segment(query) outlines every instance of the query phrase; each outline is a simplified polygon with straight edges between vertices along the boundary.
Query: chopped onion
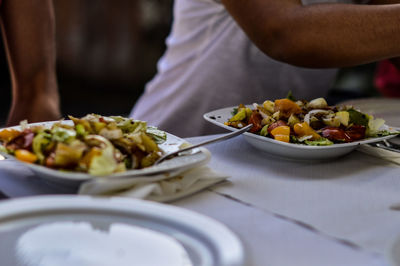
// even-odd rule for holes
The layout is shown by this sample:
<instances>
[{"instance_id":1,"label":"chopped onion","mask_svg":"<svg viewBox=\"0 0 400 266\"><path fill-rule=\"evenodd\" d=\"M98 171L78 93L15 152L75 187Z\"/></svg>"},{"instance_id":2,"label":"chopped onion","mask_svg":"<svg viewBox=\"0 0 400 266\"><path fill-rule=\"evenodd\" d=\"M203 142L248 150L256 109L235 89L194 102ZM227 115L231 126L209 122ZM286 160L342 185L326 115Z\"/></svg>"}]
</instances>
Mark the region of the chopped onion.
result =
<instances>
[{"instance_id":1,"label":"chopped onion","mask_svg":"<svg viewBox=\"0 0 400 266\"><path fill-rule=\"evenodd\" d=\"M304 120L306 122L309 124L310 124L310 120L312 114L313 115L320 113L326 115L332 113L332 111L325 110L319 109L314 109L316 110L312 110L305 115Z\"/></svg>"},{"instance_id":2,"label":"chopped onion","mask_svg":"<svg viewBox=\"0 0 400 266\"><path fill-rule=\"evenodd\" d=\"M311 135L307 135L303 136L299 138L298 137L298 141L302 142L309 139L312 139L314 137Z\"/></svg>"}]
</instances>

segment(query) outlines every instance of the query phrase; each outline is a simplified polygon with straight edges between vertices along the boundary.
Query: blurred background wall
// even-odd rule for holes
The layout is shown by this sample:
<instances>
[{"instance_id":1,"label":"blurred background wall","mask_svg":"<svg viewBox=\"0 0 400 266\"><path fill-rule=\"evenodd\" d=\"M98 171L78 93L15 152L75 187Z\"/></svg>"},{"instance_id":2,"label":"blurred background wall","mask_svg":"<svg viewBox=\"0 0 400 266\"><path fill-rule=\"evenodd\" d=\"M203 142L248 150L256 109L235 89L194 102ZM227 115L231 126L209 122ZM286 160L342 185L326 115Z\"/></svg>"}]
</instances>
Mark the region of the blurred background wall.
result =
<instances>
[{"instance_id":1,"label":"blurred background wall","mask_svg":"<svg viewBox=\"0 0 400 266\"><path fill-rule=\"evenodd\" d=\"M164 41L169 32L172 19L172 0L54 0L57 28L57 70L62 112L64 116L68 114L79 116L90 112L108 115L128 115L136 100L142 92L145 84L155 74L157 61L165 49ZM4 124L10 103L10 87L9 74L2 44L0 44L0 86L2 94L0 98L0 124Z\"/></svg>"},{"instance_id":2,"label":"blurred background wall","mask_svg":"<svg viewBox=\"0 0 400 266\"><path fill-rule=\"evenodd\" d=\"M62 112L64 116L69 114L79 116L90 112L108 115L128 115L135 102L142 92L145 84L155 74L157 61L165 49L164 41L169 32L172 19L172 0L54 0L57 28L57 68ZM334 85L330 97L330 104L344 99L363 97L375 95L376 91L372 84L372 74L375 68L374 63L363 66L344 69L339 73L337 81ZM0 42L0 87L2 93L0 99L0 124L4 124L10 103L10 82L3 48Z\"/></svg>"},{"instance_id":3,"label":"blurred background wall","mask_svg":"<svg viewBox=\"0 0 400 266\"><path fill-rule=\"evenodd\" d=\"M57 26L58 76L63 114L83 115L89 112L104 114L128 115L136 100L142 92L145 84L155 74L157 61L165 49L164 41L169 32L172 18L172 0L54 0Z\"/></svg>"}]
</instances>

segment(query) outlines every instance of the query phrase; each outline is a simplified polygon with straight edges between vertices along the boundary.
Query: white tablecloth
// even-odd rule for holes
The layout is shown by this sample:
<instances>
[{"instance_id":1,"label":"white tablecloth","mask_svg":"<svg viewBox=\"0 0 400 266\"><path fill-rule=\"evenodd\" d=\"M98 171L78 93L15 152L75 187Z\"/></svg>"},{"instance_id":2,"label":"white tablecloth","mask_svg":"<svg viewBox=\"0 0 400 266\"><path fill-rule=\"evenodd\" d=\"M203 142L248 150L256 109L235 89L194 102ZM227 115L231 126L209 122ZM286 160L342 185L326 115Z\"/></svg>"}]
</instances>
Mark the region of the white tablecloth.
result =
<instances>
[{"instance_id":1,"label":"white tablecloth","mask_svg":"<svg viewBox=\"0 0 400 266\"><path fill-rule=\"evenodd\" d=\"M242 239L248 258L248 265L342 265L388 265L384 254L396 236L400 233L400 212L390 209L392 205L400 203L400 170L398 166L356 151L344 157L327 162L309 163L290 161L275 158L248 145L241 136L231 140L207 146L213 155L209 166L215 170L231 175L229 183L218 185L208 190L178 201L171 204L205 214L225 224ZM11 197L70 192L44 183L25 168L17 167L13 161L0 161L0 189ZM189 138L193 144L209 137Z\"/></svg>"}]
</instances>

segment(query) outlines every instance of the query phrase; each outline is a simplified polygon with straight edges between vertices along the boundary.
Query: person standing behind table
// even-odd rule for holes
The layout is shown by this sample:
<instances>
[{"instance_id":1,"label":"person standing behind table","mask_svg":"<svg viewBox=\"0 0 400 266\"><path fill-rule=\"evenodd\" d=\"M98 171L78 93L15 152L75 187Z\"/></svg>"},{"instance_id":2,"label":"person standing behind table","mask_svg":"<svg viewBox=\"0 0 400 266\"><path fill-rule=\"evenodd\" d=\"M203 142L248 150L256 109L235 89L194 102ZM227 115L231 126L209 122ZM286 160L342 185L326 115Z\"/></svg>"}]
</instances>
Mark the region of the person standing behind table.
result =
<instances>
[{"instance_id":1,"label":"person standing behind table","mask_svg":"<svg viewBox=\"0 0 400 266\"><path fill-rule=\"evenodd\" d=\"M0 8L0 17L3 40L6 52L11 77L12 87L12 101L10 111L8 116L7 125L14 125L26 119L30 122L46 121L59 119L61 116L59 106L59 99L55 68L56 51L55 44L55 23L52 0L2 0Z\"/></svg>"},{"instance_id":2,"label":"person standing behind table","mask_svg":"<svg viewBox=\"0 0 400 266\"><path fill-rule=\"evenodd\" d=\"M310 0L306 1L292 0L176 0L174 4L174 20L171 33L167 39L167 50L158 63L158 72L152 81L148 83L143 94L131 112L132 117L143 120L164 130L183 137L215 133L218 129L201 118L204 113L219 108L285 97L289 89L298 99L311 99L326 95L335 77L337 67L353 66L400 55L400 30L398 19L400 12L400 5L367 5L358 1L349 1ZM372 4L387 4L388 0L372 0Z\"/></svg>"}]
</instances>

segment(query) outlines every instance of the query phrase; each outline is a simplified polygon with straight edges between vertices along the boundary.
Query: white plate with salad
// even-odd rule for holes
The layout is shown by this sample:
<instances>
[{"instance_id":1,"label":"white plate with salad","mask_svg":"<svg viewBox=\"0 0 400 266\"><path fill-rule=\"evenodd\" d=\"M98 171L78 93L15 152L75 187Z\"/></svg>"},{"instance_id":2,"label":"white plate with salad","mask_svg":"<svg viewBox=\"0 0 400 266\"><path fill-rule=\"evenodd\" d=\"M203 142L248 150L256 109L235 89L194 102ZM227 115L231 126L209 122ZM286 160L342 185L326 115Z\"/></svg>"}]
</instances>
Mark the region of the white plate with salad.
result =
<instances>
[{"instance_id":1,"label":"white plate with salad","mask_svg":"<svg viewBox=\"0 0 400 266\"><path fill-rule=\"evenodd\" d=\"M267 100L260 104L232 106L205 113L203 118L213 124L231 131L234 131L250 123L254 125L251 132L247 132L242 135L249 144L272 155L287 159L304 160L324 160L342 156L356 149L359 145L377 142L394 137L399 133L397 129L385 125L384 120L370 116L355 109L351 106L329 106L324 98L320 98L309 101L303 100L299 101L292 98L274 100Z\"/></svg>"},{"instance_id":2,"label":"white plate with salad","mask_svg":"<svg viewBox=\"0 0 400 266\"><path fill-rule=\"evenodd\" d=\"M160 175L170 176L178 174L188 169L207 163L211 156L208 150L204 148L195 149L189 154L172 158L157 165L152 165L162 154L174 151L188 144L185 140L151 126L147 126L146 122L118 116L109 117L93 114L80 118L69 116L71 120L67 120L28 124L24 121L18 126L7 128L0 130L0 153L9 159L13 159L28 167L40 177L50 182L74 187L93 178L124 178Z\"/></svg>"}]
</instances>

